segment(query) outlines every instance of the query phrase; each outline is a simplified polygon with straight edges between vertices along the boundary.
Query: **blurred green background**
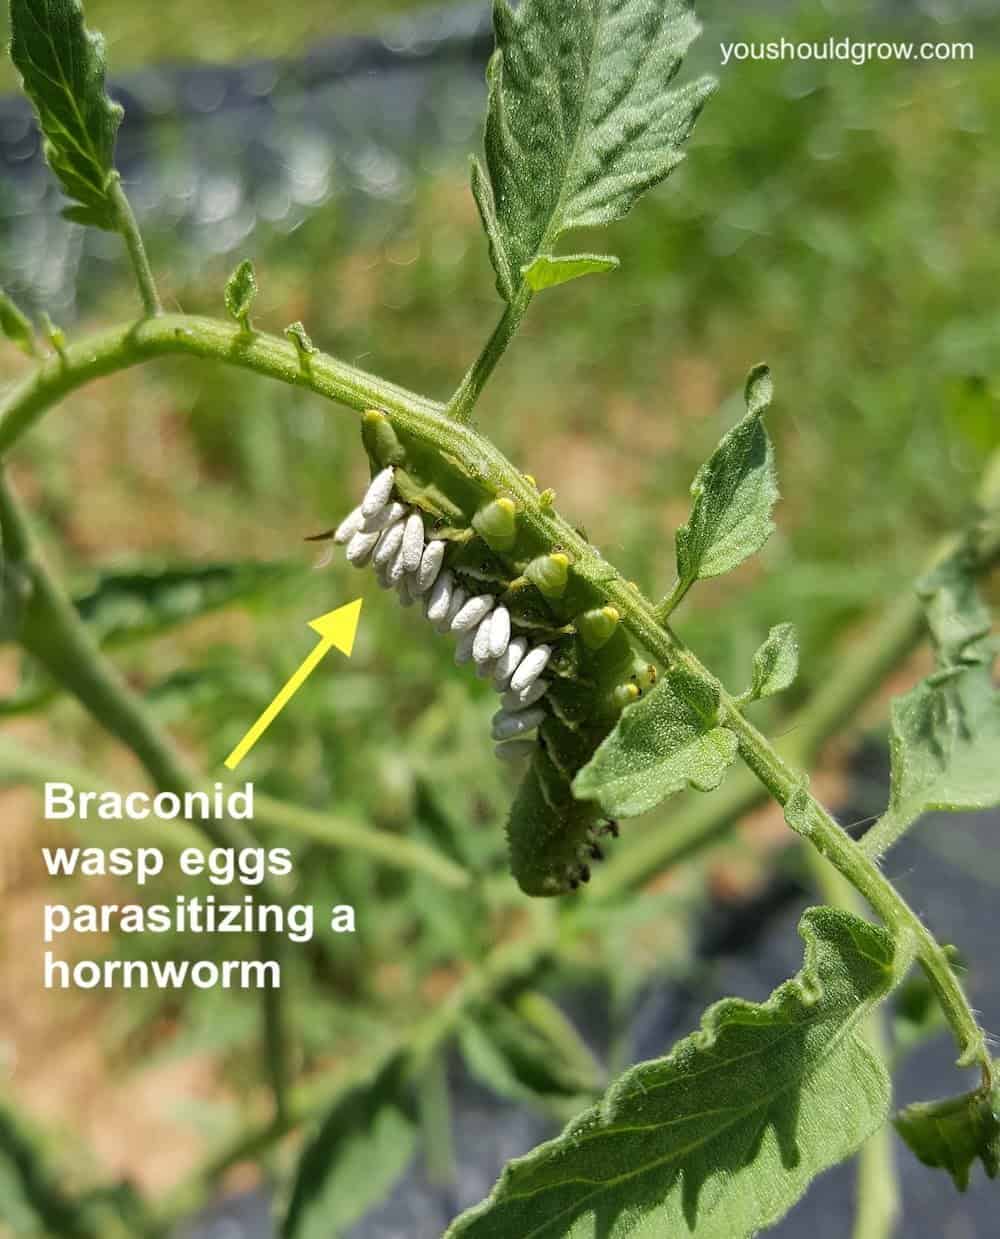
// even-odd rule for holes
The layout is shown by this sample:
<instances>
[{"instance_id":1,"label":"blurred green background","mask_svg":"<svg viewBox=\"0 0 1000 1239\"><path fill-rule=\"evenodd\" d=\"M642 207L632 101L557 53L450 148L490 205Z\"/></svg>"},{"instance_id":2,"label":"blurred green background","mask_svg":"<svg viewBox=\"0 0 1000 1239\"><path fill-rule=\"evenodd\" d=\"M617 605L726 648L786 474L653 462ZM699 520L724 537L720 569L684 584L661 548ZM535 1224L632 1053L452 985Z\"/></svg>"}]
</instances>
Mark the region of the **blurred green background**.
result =
<instances>
[{"instance_id":1,"label":"blurred green background","mask_svg":"<svg viewBox=\"0 0 1000 1239\"><path fill-rule=\"evenodd\" d=\"M785 700L757 711L768 729L830 676L870 619L909 586L936 540L968 514L981 462L999 444L1000 167L995 154L1000 95L1000 20L947 24L916 20L936 38L976 37L972 64L731 63L678 172L608 235L581 243L620 254L622 270L541 296L482 402L476 419L623 571L657 597L672 583L673 529L684 519L691 476L740 411L742 379L755 361L770 362L778 396L771 420L783 492L777 531L761 556L734 575L694 590L676 621L684 637L734 691L748 683L751 654L773 624L790 619L801 633L802 676ZM486 687L453 666L450 648L338 558L321 571L303 538L335 523L356 502L366 474L354 414L231 369L167 360L90 385L52 413L18 447L11 470L65 579L84 596L130 681L211 773L310 647L304 621L363 590L366 610L353 660L315 675L244 765L261 790L431 842L483 874L503 873L503 821L512 786L486 739L493 705ZM45 882L37 855L37 800L5 792L10 857L4 872L7 1040L16 1093L45 1118L97 1143L78 1173L126 1171L159 1190L187 1168L200 1143L254 1108L258 1020L254 996L211 993L12 999L34 983L36 957L13 961ZM226 255L178 253L170 227L150 227L151 251L168 305L219 314L225 277L241 257L253 258L261 288L254 320L274 332L300 318L319 347L429 395L446 398L492 327L499 309L462 159L453 151L404 195L366 212L335 194L289 231L263 223ZM374 1044L439 1001L462 969L523 913L470 896L445 897L425 879L295 840L299 898L357 904L363 931L348 943L322 937L287 963L298 1066L307 1072ZM88 20L107 35L112 71L195 56L206 61L301 52L315 39L364 29L413 6L401 1L274 7L255 0L159 3L155 18L120 0L91 0ZM652 972L683 966L687 921L705 896L704 866L660 884L616 931L598 934L588 968L627 989ZM63 697L32 708L45 684L8 649L1 667L23 717L4 720L12 735L128 784L138 777L130 761ZM734 15L720 2L700 6L708 29L691 64L717 71L719 38L821 37L895 28L866 8L817 4ZM100 1139L113 1086L100 1076L110 1061L160 1073L173 1095L152 1125L170 1152L158 1159L125 1133ZM134 312L124 260L113 254L113 276L83 295L72 335ZM76 1072L67 1036L85 1018L99 1038L93 1090L68 1114L55 1082ZM744 841L709 863L716 890L742 889L761 866ZM175 1064L197 1061L200 1107L178 1106ZM146 950L203 956L206 942L148 939ZM159 583L147 575L166 566L220 571ZM671 808L631 825L625 834L669 829ZM7 377L26 369L11 347L0 352Z\"/></svg>"}]
</instances>

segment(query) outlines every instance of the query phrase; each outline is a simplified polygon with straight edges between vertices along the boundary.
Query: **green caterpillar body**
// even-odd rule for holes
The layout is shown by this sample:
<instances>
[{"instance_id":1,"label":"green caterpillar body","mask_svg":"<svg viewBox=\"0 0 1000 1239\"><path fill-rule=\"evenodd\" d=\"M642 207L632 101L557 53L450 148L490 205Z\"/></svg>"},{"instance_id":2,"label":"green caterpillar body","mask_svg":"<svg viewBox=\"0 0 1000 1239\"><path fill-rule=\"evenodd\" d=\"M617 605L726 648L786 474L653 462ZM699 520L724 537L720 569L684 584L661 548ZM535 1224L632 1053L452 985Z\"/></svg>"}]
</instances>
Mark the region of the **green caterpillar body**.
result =
<instances>
[{"instance_id":1,"label":"green caterpillar body","mask_svg":"<svg viewBox=\"0 0 1000 1239\"><path fill-rule=\"evenodd\" d=\"M571 782L614 725L623 706L638 697L655 676L655 669L638 659L612 608L608 607L593 585L573 572L570 559L519 522L514 502L489 492L484 480L473 475L456 458L440 453L396 430L385 415L371 410L363 416L362 435L374 474L392 464L396 493L423 516L427 537L447 543L445 564L468 594L490 593L509 610L512 632L534 644L545 643L552 650L545 672L549 688L538 704L544 709L528 767L512 805L507 828L512 874L526 894L548 896L568 893L590 878L590 862L602 855L600 836L616 832L594 803L575 799Z\"/></svg>"}]
</instances>

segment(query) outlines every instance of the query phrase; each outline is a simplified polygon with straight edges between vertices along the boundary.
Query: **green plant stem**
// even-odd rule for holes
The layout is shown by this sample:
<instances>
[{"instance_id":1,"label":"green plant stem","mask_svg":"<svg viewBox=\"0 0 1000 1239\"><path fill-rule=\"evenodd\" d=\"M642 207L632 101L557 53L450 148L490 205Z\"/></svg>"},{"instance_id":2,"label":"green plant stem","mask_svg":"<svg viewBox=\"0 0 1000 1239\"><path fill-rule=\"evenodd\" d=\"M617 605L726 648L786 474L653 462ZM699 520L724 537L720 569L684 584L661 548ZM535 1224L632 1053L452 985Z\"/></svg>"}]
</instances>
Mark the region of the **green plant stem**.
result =
<instances>
[{"instance_id":1,"label":"green plant stem","mask_svg":"<svg viewBox=\"0 0 1000 1239\"><path fill-rule=\"evenodd\" d=\"M959 1066L980 1065L985 1080L992 1075L992 1063L986 1048L985 1036L952 969L947 954L896 889L814 797L805 792L804 779L792 770L747 720L736 712L724 720L737 736L743 758L772 795L786 810L796 795L796 818L793 822L786 811L786 819L863 896L887 926L901 941L912 940L920 963L932 985L960 1049Z\"/></svg>"},{"instance_id":2,"label":"green plant stem","mask_svg":"<svg viewBox=\"0 0 1000 1239\"><path fill-rule=\"evenodd\" d=\"M692 581L685 582L678 577L668 593L654 608L654 613L659 623L664 624L679 605L691 587Z\"/></svg>"},{"instance_id":3,"label":"green plant stem","mask_svg":"<svg viewBox=\"0 0 1000 1239\"><path fill-rule=\"evenodd\" d=\"M417 1096L426 1174L430 1183L439 1188L455 1184L457 1174L451 1117L450 1090L447 1074L446 1053L442 1047L430 1060L417 1081Z\"/></svg>"},{"instance_id":4,"label":"green plant stem","mask_svg":"<svg viewBox=\"0 0 1000 1239\"><path fill-rule=\"evenodd\" d=\"M23 429L60 396L94 376L130 365L145 357L179 352L227 361L312 390L357 408L380 407L396 424L438 450L458 457L496 492L510 496L518 506L519 520L550 546L560 544L573 562L575 572L591 583L620 614L625 627L652 656L667 665L683 667L700 680L718 683L698 659L658 620L654 606L541 497L534 485L490 442L461 420L445 416L442 409L318 353L308 373L301 370L294 345L260 333L248 341L237 329L204 319L165 315L127 330L105 334L87 347L75 345L59 366L47 363L0 407L0 452L5 451ZM985 1073L991 1070L982 1033L938 943L878 869L814 799L808 797L806 814L811 842L836 865L894 930L912 933L920 962L930 977L961 1049L961 1063L980 1062ZM746 720L734 699L720 686L720 721L736 733L741 753L748 766L783 806L804 782L762 734ZM469 381L468 392L481 388L517 325L512 319L502 325L473 370L479 377ZM469 398L464 396L457 407L464 408Z\"/></svg>"},{"instance_id":5,"label":"green plant stem","mask_svg":"<svg viewBox=\"0 0 1000 1239\"><path fill-rule=\"evenodd\" d=\"M114 171L109 181L109 194L115 207L119 228L126 245L146 315L150 317L160 314L162 309L154 278L135 216L130 203L122 185L120 175Z\"/></svg>"},{"instance_id":6,"label":"green plant stem","mask_svg":"<svg viewBox=\"0 0 1000 1239\"><path fill-rule=\"evenodd\" d=\"M519 327L534 295L527 283L522 283L511 302L507 304L497 326L480 355L466 374L447 406L445 415L459 423L467 423L471 418L473 410L485 385Z\"/></svg>"},{"instance_id":7,"label":"green plant stem","mask_svg":"<svg viewBox=\"0 0 1000 1239\"><path fill-rule=\"evenodd\" d=\"M0 455L4 455L17 439L45 413L65 396L93 379L121 371L157 357L183 355L226 362L313 392L359 410L373 407L401 415L442 413L443 406L317 352L307 373L301 366L297 348L289 341L258 332L249 338L236 324L193 316L166 314L92 335L65 347L65 359L49 358L0 402Z\"/></svg>"},{"instance_id":8,"label":"green plant stem","mask_svg":"<svg viewBox=\"0 0 1000 1239\"><path fill-rule=\"evenodd\" d=\"M900 1211L900 1197L891 1126L888 1121L866 1141L859 1152L856 1194L857 1201L852 1239L890 1239L896 1230ZM806 865L825 903L863 916L863 906L853 886L813 848L804 845L802 850ZM867 1017L864 1027L864 1034L874 1054L889 1069L890 1053L883 1012L875 1008Z\"/></svg>"}]
</instances>

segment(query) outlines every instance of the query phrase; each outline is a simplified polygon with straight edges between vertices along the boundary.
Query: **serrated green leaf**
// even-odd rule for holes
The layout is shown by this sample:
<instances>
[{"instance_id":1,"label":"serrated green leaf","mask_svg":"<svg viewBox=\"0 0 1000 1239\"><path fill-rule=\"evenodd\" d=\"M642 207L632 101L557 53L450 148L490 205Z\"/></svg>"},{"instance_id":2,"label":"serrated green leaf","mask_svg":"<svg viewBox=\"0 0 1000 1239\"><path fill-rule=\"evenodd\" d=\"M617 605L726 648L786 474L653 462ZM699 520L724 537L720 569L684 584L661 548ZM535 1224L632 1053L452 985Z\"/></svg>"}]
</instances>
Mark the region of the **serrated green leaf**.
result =
<instances>
[{"instance_id":1,"label":"serrated green leaf","mask_svg":"<svg viewBox=\"0 0 1000 1239\"><path fill-rule=\"evenodd\" d=\"M774 528L771 511L778 495L772 445L762 420L772 398L771 374L766 366L758 366L751 372L746 385L747 416L727 434L695 478L690 489L694 500L688 523L676 531L677 571L682 585L728 572L761 548Z\"/></svg>"},{"instance_id":2,"label":"serrated green leaf","mask_svg":"<svg viewBox=\"0 0 1000 1239\"><path fill-rule=\"evenodd\" d=\"M112 231L118 228L117 212L110 191L117 133L124 110L106 94L104 38L86 29L80 0L11 0L11 57L23 80L23 88L36 109L45 140L45 156L68 197L78 204L65 212L68 217L80 222Z\"/></svg>"},{"instance_id":3,"label":"serrated green leaf","mask_svg":"<svg viewBox=\"0 0 1000 1239\"><path fill-rule=\"evenodd\" d=\"M243 260L233 272L227 282L225 290L225 306L229 315L245 329L250 329L249 317L257 292L257 283L253 263L249 260Z\"/></svg>"},{"instance_id":4,"label":"serrated green leaf","mask_svg":"<svg viewBox=\"0 0 1000 1239\"><path fill-rule=\"evenodd\" d=\"M318 350L300 321L295 321L285 328L284 334L295 346L301 358L305 360L315 354Z\"/></svg>"},{"instance_id":5,"label":"serrated green leaf","mask_svg":"<svg viewBox=\"0 0 1000 1239\"><path fill-rule=\"evenodd\" d=\"M794 626L789 623L782 623L771 628L767 638L754 654L752 672L751 699L756 700L774 695L789 687L794 681L798 671L799 653L798 639Z\"/></svg>"},{"instance_id":6,"label":"serrated green leaf","mask_svg":"<svg viewBox=\"0 0 1000 1239\"><path fill-rule=\"evenodd\" d=\"M688 0L576 0L572 3L524 0L515 11L506 0L496 0L493 13L497 49L490 63L486 146L489 186L479 164L473 165L473 188L489 240L500 294L510 301L521 272L537 255L551 251L560 236L572 228L607 224L625 215L642 193L665 178L682 159L681 148L715 83L706 78L674 90L667 89L699 27Z\"/></svg>"},{"instance_id":7,"label":"serrated green leaf","mask_svg":"<svg viewBox=\"0 0 1000 1239\"><path fill-rule=\"evenodd\" d=\"M539 255L522 269L522 275L533 291L541 291L590 274L603 273L617 269L621 263L615 256L591 254L577 254L566 256Z\"/></svg>"},{"instance_id":8,"label":"serrated green leaf","mask_svg":"<svg viewBox=\"0 0 1000 1239\"><path fill-rule=\"evenodd\" d=\"M619 1079L600 1104L572 1121L560 1137L509 1163L490 1198L458 1219L447 1232L449 1239L500 1239L529 1235L544 1239L658 1239L662 1236L697 1234L698 1239L743 1239L783 1217L817 1174L853 1153L889 1114L890 1086L886 1070L861 1036L860 1021L897 981L908 960L901 960L888 933L844 911L821 908L805 912L799 927L806 946L804 968L761 1005L729 998L707 1010L700 1030L678 1043L667 1057L638 1065Z\"/></svg>"},{"instance_id":9,"label":"serrated green leaf","mask_svg":"<svg viewBox=\"0 0 1000 1239\"><path fill-rule=\"evenodd\" d=\"M652 809L665 798L689 786L705 792L718 786L738 752L735 734L716 724L719 702L718 689L677 669L667 672L651 691L623 711L621 719L573 781L573 792L580 799L596 799L606 814L614 818L634 816Z\"/></svg>"},{"instance_id":10,"label":"serrated green leaf","mask_svg":"<svg viewBox=\"0 0 1000 1239\"><path fill-rule=\"evenodd\" d=\"M0 288L0 332L29 356L35 356L37 349L33 326L17 305L4 291Z\"/></svg>"},{"instance_id":11,"label":"serrated green leaf","mask_svg":"<svg viewBox=\"0 0 1000 1239\"><path fill-rule=\"evenodd\" d=\"M989 1091L978 1090L959 1096L927 1103L916 1103L906 1107L895 1116L894 1123L901 1136L920 1161L929 1166L948 1170L960 1192L967 1189L974 1160L980 1158L989 1178L995 1179L1000 1171L1000 1086Z\"/></svg>"},{"instance_id":12,"label":"serrated green leaf","mask_svg":"<svg viewBox=\"0 0 1000 1239\"><path fill-rule=\"evenodd\" d=\"M335 1103L304 1150L297 1169L290 1200L281 1231L282 1239L336 1239L374 1204L383 1199L412 1159L416 1140L416 1125L405 1083L405 1062L400 1054L379 1071L374 1080L353 1087Z\"/></svg>"},{"instance_id":13,"label":"serrated green leaf","mask_svg":"<svg viewBox=\"0 0 1000 1239\"><path fill-rule=\"evenodd\" d=\"M871 854L879 854L912 823L927 811L963 811L983 809L1000 802L1000 773L995 758L1000 749L1000 693L994 685L992 675L993 647L989 639L990 617L975 588L975 561L963 549L935 569L919 585L936 651L936 670L908 693L893 702L891 718L891 785L889 807L861 844Z\"/></svg>"}]
</instances>

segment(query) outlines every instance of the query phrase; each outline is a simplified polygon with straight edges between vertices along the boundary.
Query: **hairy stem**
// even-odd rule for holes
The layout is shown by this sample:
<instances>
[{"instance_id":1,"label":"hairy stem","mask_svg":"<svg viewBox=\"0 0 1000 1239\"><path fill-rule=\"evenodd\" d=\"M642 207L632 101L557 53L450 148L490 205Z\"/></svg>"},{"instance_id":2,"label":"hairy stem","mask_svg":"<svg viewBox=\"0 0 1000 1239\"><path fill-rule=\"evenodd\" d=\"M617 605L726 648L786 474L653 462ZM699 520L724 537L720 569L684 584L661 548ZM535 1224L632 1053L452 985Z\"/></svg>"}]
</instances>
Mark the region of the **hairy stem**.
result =
<instances>
[{"instance_id":1,"label":"hairy stem","mask_svg":"<svg viewBox=\"0 0 1000 1239\"><path fill-rule=\"evenodd\" d=\"M447 406L446 416L461 423L467 423L471 418L473 410L487 381L506 350L524 317L533 295L529 286L523 282L512 300L506 307L497 326L480 355L466 374Z\"/></svg>"},{"instance_id":2,"label":"hairy stem","mask_svg":"<svg viewBox=\"0 0 1000 1239\"><path fill-rule=\"evenodd\" d=\"M891 931L900 939L914 942L916 955L936 994L960 1049L959 1066L979 1065L985 1079L991 1075L992 1063L986 1048L985 1036L953 971L948 955L892 884L814 797L805 790L805 780L789 767L748 721L735 710L726 718L726 725L736 733L744 760L784 809L790 825L814 846L867 901Z\"/></svg>"},{"instance_id":3,"label":"hairy stem","mask_svg":"<svg viewBox=\"0 0 1000 1239\"><path fill-rule=\"evenodd\" d=\"M668 594L655 606L654 613L658 621L662 624L666 623L673 612L685 597L693 582L684 582L678 577Z\"/></svg>"},{"instance_id":4,"label":"hairy stem","mask_svg":"<svg viewBox=\"0 0 1000 1239\"><path fill-rule=\"evenodd\" d=\"M115 207L119 229L125 242L135 275L146 316L151 317L161 313L162 309L152 270L149 263L140 231L130 203L122 185L120 175L115 171L109 180L109 193Z\"/></svg>"}]
</instances>

